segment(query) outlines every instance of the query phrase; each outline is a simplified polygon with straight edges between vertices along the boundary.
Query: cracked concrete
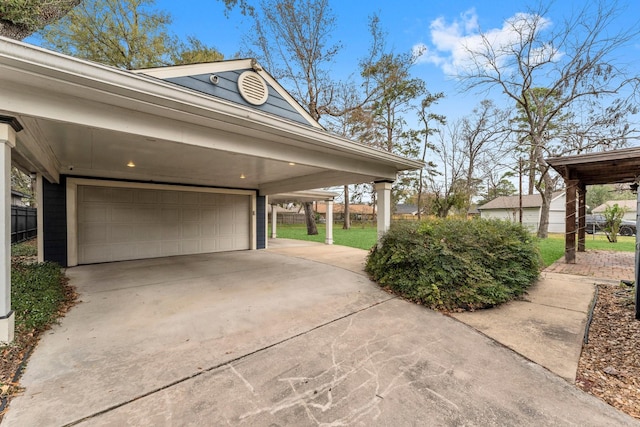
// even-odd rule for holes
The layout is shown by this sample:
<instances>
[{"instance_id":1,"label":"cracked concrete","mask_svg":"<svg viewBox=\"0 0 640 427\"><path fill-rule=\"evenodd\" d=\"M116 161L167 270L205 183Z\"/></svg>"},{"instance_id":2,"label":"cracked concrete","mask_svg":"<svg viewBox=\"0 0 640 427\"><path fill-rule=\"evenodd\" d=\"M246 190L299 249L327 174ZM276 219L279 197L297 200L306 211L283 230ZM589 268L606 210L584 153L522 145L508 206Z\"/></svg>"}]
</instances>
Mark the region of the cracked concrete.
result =
<instances>
[{"instance_id":1,"label":"cracked concrete","mask_svg":"<svg viewBox=\"0 0 640 427\"><path fill-rule=\"evenodd\" d=\"M353 268L332 265L330 247L322 246L321 262L312 261L301 247L294 256L273 250L202 255L76 267L67 272L84 300L46 335L34 353L22 381L27 390L11 404L2 426L118 426L249 425L253 426L304 425L639 425L634 420L579 390L557 376L458 321L388 295ZM351 256L337 250L335 257L344 260Z\"/></svg>"}]
</instances>

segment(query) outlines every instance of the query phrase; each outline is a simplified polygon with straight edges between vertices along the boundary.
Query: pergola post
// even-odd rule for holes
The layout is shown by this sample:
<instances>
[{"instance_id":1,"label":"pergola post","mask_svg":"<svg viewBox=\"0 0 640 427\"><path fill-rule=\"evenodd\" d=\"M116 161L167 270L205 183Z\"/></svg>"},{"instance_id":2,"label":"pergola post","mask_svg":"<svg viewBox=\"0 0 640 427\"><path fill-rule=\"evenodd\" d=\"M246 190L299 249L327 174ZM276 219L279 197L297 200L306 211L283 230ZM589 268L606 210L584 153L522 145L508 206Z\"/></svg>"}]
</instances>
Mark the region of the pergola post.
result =
<instances>
[{"instance_id":1,"label":"pergola post","mask_svg":"<svg viewBox=\"0 0 640 427\"><path fill-rule=\"evenodd\" d=\"M585 252L586 248L585 244L586 210L586 185L581 182L578 186L578 252Z\"/></svg>"},{"instance_id":2,"label":"pergola post","mask_svg":"<svg viewBox=\"0 0 640 427\"><path fill-rule=\"evenodd\" d=\"M276 204L271 204L271 238L276 239L277 237L277 221Z\"/></svg>"},{"instance_id":3,"label":"pergola post","mask_svg":"<svg viewBox=\"0 0 640 427\"><path fill-rule=\"evenodd\" d=\"M326 216L325 220L326 230L325 242L328 246L333 244L333 199L325 199L326 209Z\"/></svg>"},{"instance_id":4,"label":"pergola post","mask_svg":"<svg viewBox=\"0 0 640 427\"><path fill-rule=\"evenodd\" d=\"M13 310L11 308L11 254L11 151L15 146L16 130L11 124L0 122L0 198L2 205L0 209L0 257L0 343L9 343L13 341L15 328L15 319Z\"/></svg>"},{"instance_id":5,"label":"pergola post","mask_svg":"<svg viewBox=\"0 0 640 427\"><path fill-rule=\"evenodd\" d=\"M578 180L565 180L566 188L566 208L565 231L565 262L569 264L575 264L576 260L576 201L577 189L579 182Z\"/></svg>"},{"instance_id":6,"label":"pergola post","mask_svg":"<svg viewBox=\"0 0 640 427\"><path fill-rule=\"evenodd\" d=\"M375 189L377 193L377 234L378 242L390 227L391 219L391 195L392 181L381 181L379 182L375 182Z\"/></svg>"},{"instance_id":7,"label":"pergola post","mask_svg":"<svg viewBox=\"0 0 640 427\"><path fill-rule=\"evenodd\" d=\"M640 321L640 237L638 231L640 224L640 191L636 190L636 236L635 243L636 241L635 250L635 270L634 274L635 284L635 319Z\"/></svg>"}]
</instances>

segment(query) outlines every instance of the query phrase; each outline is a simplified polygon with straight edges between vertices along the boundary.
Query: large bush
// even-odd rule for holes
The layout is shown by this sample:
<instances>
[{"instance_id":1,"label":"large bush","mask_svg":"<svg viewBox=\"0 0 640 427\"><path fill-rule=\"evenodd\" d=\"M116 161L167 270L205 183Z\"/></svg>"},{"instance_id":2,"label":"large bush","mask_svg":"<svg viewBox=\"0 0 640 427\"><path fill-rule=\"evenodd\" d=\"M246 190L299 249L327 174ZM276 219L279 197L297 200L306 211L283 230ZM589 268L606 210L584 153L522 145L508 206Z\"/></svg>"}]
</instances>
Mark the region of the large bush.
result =
<instances>
[{"instance_id":1,"label":"large bush","mask_svg":"<svg viewBox=\"0 0 640 427\"><path fill-rule=\"evenodd\" d=\"M380 246L372 249L367 259L366 270L379 284L404 297L432 308L450 310L486 308L508 301L522 294L538 277L542 262L534 241L529 232L520 225L505 221L491 220L436 219L423 222L396 224L383 236Z\"/></svg>"}]
</instances>

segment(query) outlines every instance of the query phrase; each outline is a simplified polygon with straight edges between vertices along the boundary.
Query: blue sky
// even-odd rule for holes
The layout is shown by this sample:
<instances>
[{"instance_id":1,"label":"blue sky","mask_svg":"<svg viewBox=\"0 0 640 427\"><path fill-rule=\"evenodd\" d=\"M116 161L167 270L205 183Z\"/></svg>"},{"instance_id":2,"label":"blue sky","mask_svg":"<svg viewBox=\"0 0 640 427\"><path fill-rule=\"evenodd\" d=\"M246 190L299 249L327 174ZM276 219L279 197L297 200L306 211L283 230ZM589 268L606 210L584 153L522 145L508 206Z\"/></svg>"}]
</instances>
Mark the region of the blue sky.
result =
<instances>
[{"instance_id":1,"label":"blue sky","mask_svg":"<svg viewBox=\"0 0 640 427\"><path fill-rule=\"evenodd\" d=\"M342 44L343 48L333 68L335 76L344 79L358 71L358 59L366 54L370 41L367 27L368 17L375 12L379 15L382 28L388 33L387 46L398 52L409 51L417 45L425 45L429 55L414 67L414 75L425 80L431 92L445 92L445 97L433 111L447 115L449 121L469 113L485 95L477 93L461 93L456 82L446 75L454 58L452 46L465 37L471 37L479 31L500 31L505 20L521 12L526 12L529 6L536 7L538 3L519 0L505 1L486 1L436 0L428 1L404 0L333 0L330 5L336 17L335 41ZM169 12L174 19L172 30L180 36L192 35L215 47L227 57L232 57L241 50L243 37L250 33L251 20L236 11L225 17L223 3L216 0L191 0L183 2L172 0L157 0L157 7ZM584 5L584 0L561 0L550 4L549 16L552 26ZM629 0L625 13L615 22L622 27L632 27L640 15L640 1ZM640 70L640 39L624 53L625 59L636 68Z\"/></svg>"}]
</instances>

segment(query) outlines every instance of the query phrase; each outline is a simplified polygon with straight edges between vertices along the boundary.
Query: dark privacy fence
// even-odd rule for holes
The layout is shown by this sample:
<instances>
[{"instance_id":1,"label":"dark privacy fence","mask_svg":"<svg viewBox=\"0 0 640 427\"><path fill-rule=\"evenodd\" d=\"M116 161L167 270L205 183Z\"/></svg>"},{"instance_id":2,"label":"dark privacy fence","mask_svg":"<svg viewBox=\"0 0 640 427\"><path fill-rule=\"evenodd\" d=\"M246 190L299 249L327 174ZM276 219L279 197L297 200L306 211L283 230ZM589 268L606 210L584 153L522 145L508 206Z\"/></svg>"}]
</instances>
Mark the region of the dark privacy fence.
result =
<instances>
[{"instance_id":1,"label":"dark privacy fence","mask_svg":"<svg viewBox=\"0 0 640 427\"><path fill-rule=\"evenodd\" d=\"M16 243L24 241L37 236L37 209L35 208L18 206L11 206L11 242Z\"/></svg>"}]
</instances>

